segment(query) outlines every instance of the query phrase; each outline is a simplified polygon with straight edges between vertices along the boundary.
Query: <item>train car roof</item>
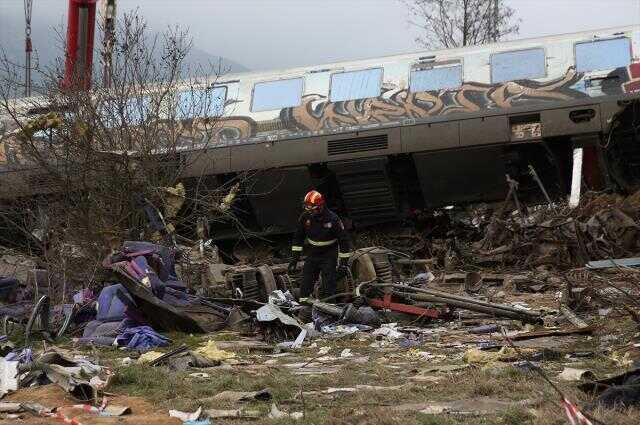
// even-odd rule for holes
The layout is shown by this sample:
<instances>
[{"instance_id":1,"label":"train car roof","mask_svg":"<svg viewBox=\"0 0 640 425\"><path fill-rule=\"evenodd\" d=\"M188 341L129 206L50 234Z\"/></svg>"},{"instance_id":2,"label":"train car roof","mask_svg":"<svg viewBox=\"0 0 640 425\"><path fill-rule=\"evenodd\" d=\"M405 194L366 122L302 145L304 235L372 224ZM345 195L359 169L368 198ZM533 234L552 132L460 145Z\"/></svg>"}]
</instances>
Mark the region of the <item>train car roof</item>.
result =
<instances>
[{"instance_id":1,"label":"train car roof","mask_svg":"<svg viewBox=\"0 0 640 425\"><path fill-rule=\"evenodd\" d=\"M493 51L501 51L532 47L541 44L564 40L570 40L606 38L614 37L630 31L640 31L640 25L629 25L569 33L557 34L548 36L520 39L448 49L428 50L418 50L408 53L396 54L344 61L317 64L299 67L246 72L240 73L228 73L217 76L202 77L216 85L221 85L240 82L244 80L254 80L263 81L271 79L280 79L298 77L311 73L328 72L339 72L343 70L353 70L377 67L390 62L412 60L441 56L449 57L462 56L488 50ZM21 104L27 107L34 104L38 104L37 100L46 101L43 96L34 96L30 98L15 98L11 100L19 109ZM188 86L191 82L184 81L179 86ZM192 80L197 81L198 77Z\"/></svg>"},{"instance_id":2,"label":"train car roof","mask_svg":"<svg viewBox=\"0 0 640 425\"><path fill-rule=\"evenodd\" d=\"M446 49L430 50L417 50L413 52L380 56L344 61L323 63L299 67L274 69L223 74L221 84L225 81L231 81L256 78L260 79L272 77L285 77L291 75L299 75L311 72L339 71L335 68L348 68L365 67L388 62L416 59L420 57L426 57L442 55L451 56L458 56L490 50L501 51L538 44L570 39L584 39L598 37L609 38L626 32L640 30L640 25L629 25L569 33L557 34L548 36L519 39L485 44Z\"/></svg>"}]
</instances>

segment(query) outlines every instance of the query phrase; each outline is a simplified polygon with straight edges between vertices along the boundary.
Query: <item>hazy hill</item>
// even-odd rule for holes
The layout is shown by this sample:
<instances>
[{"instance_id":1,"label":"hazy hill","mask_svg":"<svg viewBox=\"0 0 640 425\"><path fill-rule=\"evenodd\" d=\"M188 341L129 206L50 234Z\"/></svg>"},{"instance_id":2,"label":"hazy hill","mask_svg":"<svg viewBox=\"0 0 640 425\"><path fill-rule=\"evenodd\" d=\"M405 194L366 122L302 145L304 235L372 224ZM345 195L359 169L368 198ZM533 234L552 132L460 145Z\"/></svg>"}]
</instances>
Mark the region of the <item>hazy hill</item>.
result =
<instances>
[{"instance_id":1,"label":"hazy hill","mask_svg":"<svg viewBox=\"0 0 640 425\"><path fill-rule=\"evenodd\" d=\"M33 24L32 35L34 52L32 62L37 57L41 66L49 66L55 63L56 58L62 57L63 52L63 43L57 29L63 28L63 21L57 22L52 19L48 22L42 22L43 17L39 17L39 22ZM0 47L15 63L24 64L24 25L22 20L15 17L0 14ZM198 65L206 68L208 64L212 63L217 65L219 60L222 59L223 69L227 69L231 72L239 72L248 71L246 67L232 60L213 55L194 45L188 57L185 65L193 69L198 68ZM100 39L96 34L95 46L100 46ZM94 64L98 56L94 55Z\"/></svg>"}]
</instances>

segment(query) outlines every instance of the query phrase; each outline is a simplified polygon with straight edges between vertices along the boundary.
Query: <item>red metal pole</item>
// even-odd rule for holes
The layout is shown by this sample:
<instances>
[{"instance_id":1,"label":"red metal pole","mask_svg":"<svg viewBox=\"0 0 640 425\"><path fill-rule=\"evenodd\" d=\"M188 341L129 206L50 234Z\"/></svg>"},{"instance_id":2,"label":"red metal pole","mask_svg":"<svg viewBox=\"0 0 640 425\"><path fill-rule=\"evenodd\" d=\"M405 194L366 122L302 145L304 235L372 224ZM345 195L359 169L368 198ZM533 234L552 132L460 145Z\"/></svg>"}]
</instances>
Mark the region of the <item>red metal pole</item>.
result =
<instances>
[{"instance_id":1,"label":"red metal pole","mask_svg":"<svg viewBox=\"0 0 640 425\"><path fill-rule=\"evenodd\" d=\"M419 307L407 304L392 302L390 294L385 294L383 299L367 299L367 303L372 307L380 308L414 315L428 317L437 319L443 316L439 310Z\"/></svg>"},{"instance_id":2,"label":"red metal pole","mask_svg":"<svg viewBox=\"0 0 640 425\"><path fill-rule=\"evenodd\" d=\"M90 88L93 54L93 48L95 24L96 0L69 0L69 4L67 34L65 68L64 78L62 84L63 88L68 88L76 84L85 89Z\"/></svg>"}]
</instances>

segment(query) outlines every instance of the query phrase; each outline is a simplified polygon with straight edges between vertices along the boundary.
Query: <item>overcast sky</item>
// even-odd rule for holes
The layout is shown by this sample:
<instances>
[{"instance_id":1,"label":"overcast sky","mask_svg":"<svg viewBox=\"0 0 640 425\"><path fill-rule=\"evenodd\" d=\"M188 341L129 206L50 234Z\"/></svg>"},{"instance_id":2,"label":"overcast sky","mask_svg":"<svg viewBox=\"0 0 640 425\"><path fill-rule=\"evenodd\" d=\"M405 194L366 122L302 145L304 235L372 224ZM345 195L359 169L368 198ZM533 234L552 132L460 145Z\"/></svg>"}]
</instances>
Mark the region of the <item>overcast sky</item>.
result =
<instances>
[{"instance_id":1,"label":"overcast sky","mask_svg":"<svg viewBox=\"0 0 640 425\"><path fill-rule=\"evenodd\" d=\"M407 11L398 0L118 0L118 13L138 8L154 31L160 31L168 25L180 24L188 27L196 47L215 55L223 56L240 63L253 70L281 68L342 60L356 59L418 50L415 40L416 29L407 24ZM607 27L640 23L640 0L505 0L515 10L520 21L520 33L514 38L524 38ZM65 21L67 0L33 0L33 26L43 25L50 27ZM0 17L7 18L21 26L24 19L23 0L0 0ZM0 27L0 43L23 43L21 34ZM39 40L35 39L34 44L37 49Z\"/></svg>"}]
</instances>

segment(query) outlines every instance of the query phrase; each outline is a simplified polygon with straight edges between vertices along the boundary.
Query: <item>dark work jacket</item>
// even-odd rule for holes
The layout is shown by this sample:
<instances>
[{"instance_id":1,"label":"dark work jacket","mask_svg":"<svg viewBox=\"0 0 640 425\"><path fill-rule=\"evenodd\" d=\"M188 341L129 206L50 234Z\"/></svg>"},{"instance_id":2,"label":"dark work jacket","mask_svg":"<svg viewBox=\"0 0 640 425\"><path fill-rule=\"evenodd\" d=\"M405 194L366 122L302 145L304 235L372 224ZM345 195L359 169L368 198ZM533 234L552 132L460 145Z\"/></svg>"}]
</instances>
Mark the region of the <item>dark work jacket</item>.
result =
<instances>
[{"instance_id":1,"label":"dark work jacket","mask_svg":"<svg viewBox=\"0 0 640 425\"><path fill-rule=\"evenodd\" d=\"M322 254L335 249L337 243L339 250L339 258L349 258L351 249L349 239L342 222L338 216L332 211L325 207L321 213L316 215L306 212L300 216L292 244L292 252L294 256L300 255L305 245L309 255Z\"/></svg>"}]
</instances>

